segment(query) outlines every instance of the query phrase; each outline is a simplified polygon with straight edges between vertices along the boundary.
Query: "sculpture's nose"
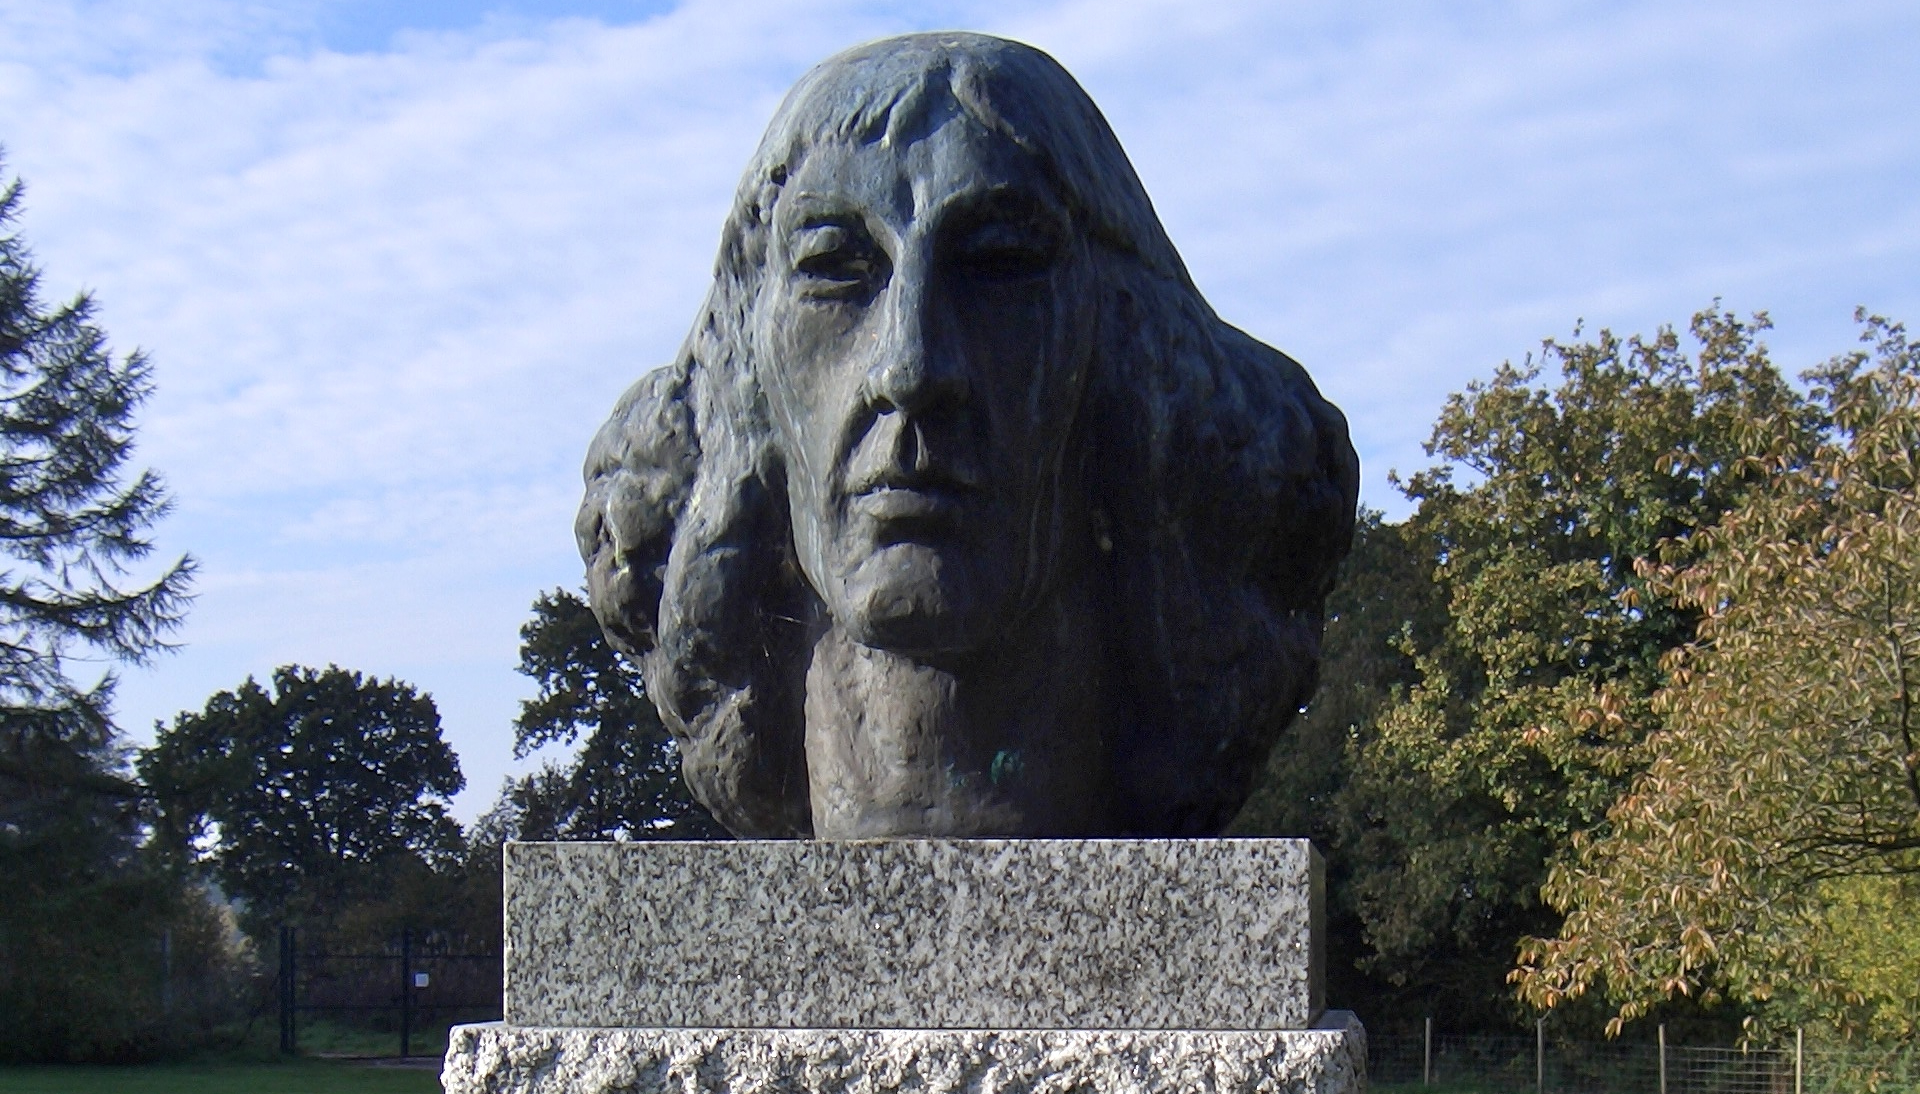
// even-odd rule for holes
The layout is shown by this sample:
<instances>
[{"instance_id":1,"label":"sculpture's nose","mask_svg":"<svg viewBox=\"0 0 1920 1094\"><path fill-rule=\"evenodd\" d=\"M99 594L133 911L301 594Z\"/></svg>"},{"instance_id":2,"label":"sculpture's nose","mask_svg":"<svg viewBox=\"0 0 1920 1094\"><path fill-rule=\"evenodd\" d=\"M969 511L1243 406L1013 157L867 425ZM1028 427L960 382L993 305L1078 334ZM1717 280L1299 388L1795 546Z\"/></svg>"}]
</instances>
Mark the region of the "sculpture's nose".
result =
<instances>
[{"instance_id":1,"label":"sculpture's nose","mask_svg":"<svg viewBox=\"0 0 1920 1094\"><path fill-rule=\"evenodd\" d=\"M898 273L884 293L885 316L876 355L866 381L875 403L911 414L944 402L964 400L967 388L966 370L950 337L945 337L935 310L936 302L924 269Z\"/></svg>"}]
</instances>

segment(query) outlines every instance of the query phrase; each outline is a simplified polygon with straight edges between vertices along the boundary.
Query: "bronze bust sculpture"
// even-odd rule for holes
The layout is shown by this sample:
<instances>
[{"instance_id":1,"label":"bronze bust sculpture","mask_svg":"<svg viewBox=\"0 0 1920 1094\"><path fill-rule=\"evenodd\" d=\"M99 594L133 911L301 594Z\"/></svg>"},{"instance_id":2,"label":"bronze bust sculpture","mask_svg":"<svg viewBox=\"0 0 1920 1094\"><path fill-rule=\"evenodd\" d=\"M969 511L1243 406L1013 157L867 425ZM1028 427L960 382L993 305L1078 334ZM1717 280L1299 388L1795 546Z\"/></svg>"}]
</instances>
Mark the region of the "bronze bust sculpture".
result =
<instances>
[{"instance_id":1,"label":"bronze bust sculpture","mask_svg":"<svg viewBox=\"0 0 1920 1094\"><path fill-rule=\"evenodd\" d=\"M1214 834L1231 819L1278 734L1310 696L1316 680L1324 600L1352 534L1358 470L1343 418L1293 360L1219 320L1196 290L1110 129L1085 92L1046 54L980 34L911 35L858 47L816 67L789 93L747 169L723 231L714 284L677 358L630 388L592 444L577 529L594 609L614 644L639 661L650 694L679 744L689 787L731 831L753 836L1186 836Z\"/></svg>"}]
</instances>

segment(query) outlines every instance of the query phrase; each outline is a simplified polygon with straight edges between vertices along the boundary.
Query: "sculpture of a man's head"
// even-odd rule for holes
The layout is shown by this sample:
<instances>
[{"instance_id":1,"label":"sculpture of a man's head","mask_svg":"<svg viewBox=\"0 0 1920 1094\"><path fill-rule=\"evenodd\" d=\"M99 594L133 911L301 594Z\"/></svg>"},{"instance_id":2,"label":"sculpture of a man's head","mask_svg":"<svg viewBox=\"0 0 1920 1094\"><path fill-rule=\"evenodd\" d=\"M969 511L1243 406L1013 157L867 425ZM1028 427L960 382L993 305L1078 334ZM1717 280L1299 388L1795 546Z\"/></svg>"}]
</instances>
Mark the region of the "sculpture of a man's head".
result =
<instances>
[{"instance_id":1,"label":"sculpture of a man's head","mask_svg":"<svg viewBox=\"0 0 1920 1094\"><path fill-rule=\"evenodd\" d=\"M680 745L689 786L725 825L743 835L1200 835L1218 831L1246 797L1254 771L1315 683L1323 603L1352 531L1358 467L1341 417L1292 360L1218 320L1194 287L1109 127L1079 86L1045 53L978 34L924 34L866 45L824 62L790 92L748 167L724 230L714 285L680 354L624 395L592 446L578 530L593 606L613 642L640 662L649 692Z\"/></svg>"}]
</instances>

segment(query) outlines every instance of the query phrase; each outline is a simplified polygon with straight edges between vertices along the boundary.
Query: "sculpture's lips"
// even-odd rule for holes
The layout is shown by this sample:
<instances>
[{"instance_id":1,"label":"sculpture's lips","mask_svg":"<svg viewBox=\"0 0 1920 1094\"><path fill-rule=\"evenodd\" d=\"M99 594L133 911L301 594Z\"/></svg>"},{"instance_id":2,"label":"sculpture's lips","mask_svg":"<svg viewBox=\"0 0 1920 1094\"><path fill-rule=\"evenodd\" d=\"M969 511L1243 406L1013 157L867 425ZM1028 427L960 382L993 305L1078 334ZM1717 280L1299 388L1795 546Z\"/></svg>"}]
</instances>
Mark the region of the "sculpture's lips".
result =
<instances>
[{"instance_id":1,"label":"sculpture's lips","mask_svg":"<svg viewBox=\"0 0 1920 1094\"><path fill-rule=\"evenodd\" d=\"M965 507L965 497L962 491L935 486L900 486L879 484L856 495L851 504L855 512L879 521L944 522L957 518Z\"/></svg>"},{"instance_id":2,"label":"sculpture's lips","mask_svg":"<svg viewBox=\"0 0 1920 1094\"><path fill-rule=\"evenodd\" d=\"M978 491L968 478L939 469L908 470L895 466L855 479L851 502L853 512L881 523L948 527L960 517Z\"/></svg>"}]
</instances>

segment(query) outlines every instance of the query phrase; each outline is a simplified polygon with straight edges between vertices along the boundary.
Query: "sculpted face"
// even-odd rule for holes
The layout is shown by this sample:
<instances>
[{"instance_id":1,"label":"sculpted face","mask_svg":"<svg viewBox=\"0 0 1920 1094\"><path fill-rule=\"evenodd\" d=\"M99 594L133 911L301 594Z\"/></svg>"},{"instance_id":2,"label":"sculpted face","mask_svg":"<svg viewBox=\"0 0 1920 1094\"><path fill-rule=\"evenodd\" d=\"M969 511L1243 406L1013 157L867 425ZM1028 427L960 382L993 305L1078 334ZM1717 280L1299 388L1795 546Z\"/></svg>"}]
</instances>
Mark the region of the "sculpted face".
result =
<instances>
[{"instance_id":1,"label":"sculpted face","mask_svg":"<svg viewBox=\"0 0 1920 1094\"><path fill-rule=\"evenodd\" d=\"M955 653L978 649L1013 623L1047 583L1059 536L1062 467L1088 370L1094 321L1087 252L1066 208L1030 154L964 116L948 116L915 140L816 144L785 180L773 220L753 328L756 369L773 411L777 444L785 458L793 535L801 567L839 625L862 645L910 653Z\"/></svg>"}]
</instances>

